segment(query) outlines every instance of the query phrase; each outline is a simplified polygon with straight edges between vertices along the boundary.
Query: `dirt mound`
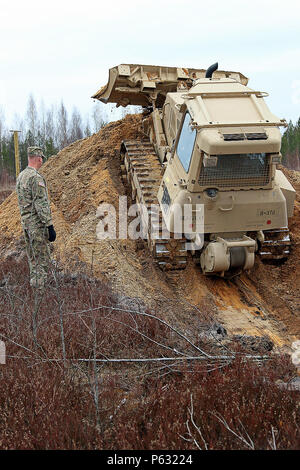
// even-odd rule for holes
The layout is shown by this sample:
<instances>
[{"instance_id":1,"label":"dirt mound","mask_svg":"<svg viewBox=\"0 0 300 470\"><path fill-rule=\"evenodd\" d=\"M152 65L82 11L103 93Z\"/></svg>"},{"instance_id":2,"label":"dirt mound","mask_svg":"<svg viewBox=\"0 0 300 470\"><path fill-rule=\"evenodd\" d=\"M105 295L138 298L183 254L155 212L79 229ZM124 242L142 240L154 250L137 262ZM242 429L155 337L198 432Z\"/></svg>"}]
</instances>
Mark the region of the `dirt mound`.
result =
<instances>
[{"instance_id":1,"label":"dirt mound","mask_svg":"<svg viewBox=\"0 0 300 470\"><path fill-rule=\"evenodd\" d=\"M297 192L296 197L296 199L299 203L300 201L300 172L298 171L288 169L283 166L280 165L279 168L285 175L293 186Z\"/></svg>"},{"instance_id":2,"label":"dirt mound","mask_svg":"<svg viewBox=\"0 0 300 470\"><path fill-rule=\"evenodd\" d=\"M224 325L229 334L269 337L275 345L282 346L300 336L299 300L300 282L299 260L300 256L300 172L282 169L298 192L295 214L290 223L293 248L289 261L281 265L270 266L257 259L255 269L232 281L204 277L190 260L185 271L165 273L158 269L144 246L132 240L97 240L96 228L99 221L96 216L97 207L104 201L118 207L118 197L126 194L126 189L122 182L120 169L119 150L122 140L143 137L140 129L141 115L128 115L125 119L109 124L98 133L88 138L76 142L49 159L42 169L48 183L57 238L54 247L54 253L68 269L79 269L83 265L97 277L109 279L114 289L127 296L140 298L154 309L162 305L167 319L175 321L185 331L192 331L195 335L204 322L216 321ZM8 253L18 253L22 239L19 213L15 192L0 205L0 252L4 257Z\"/></svg>"},{"instance_id":3,"label":"dirt mound","mask_svg":"<svg viewBox=\"0 0 300 470\"><path fill-rule=\"evenodd\" d=\"M13 189L9 190L4 190L0 189L0 204L12 193Z\"/></svg>"}]
</instances>

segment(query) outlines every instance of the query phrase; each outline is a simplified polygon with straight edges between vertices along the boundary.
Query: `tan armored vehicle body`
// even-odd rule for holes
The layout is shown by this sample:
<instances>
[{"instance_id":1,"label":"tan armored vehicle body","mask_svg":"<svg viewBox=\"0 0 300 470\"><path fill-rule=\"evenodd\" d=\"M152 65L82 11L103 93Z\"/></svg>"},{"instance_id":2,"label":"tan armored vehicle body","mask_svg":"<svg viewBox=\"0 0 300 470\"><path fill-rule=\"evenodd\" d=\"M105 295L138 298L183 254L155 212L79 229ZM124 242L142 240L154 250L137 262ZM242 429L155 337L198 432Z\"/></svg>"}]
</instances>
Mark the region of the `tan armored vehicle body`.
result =
<instances>
[{"instance_id":1,"label":"tan armored vehicle body","mask_svg":"<svg viewBox=\"0 0 300 470\"><path fill-rule=\"evenodd\" d=\"M270 112L264 100L266 93L258 92L247 87L248 79L240 73L219 71L215 63L207 70L134 65L120 65L110 70L108 84L92 97L104 102L115 102L119 105L139 105L144 107L143 127L145 134L144 141L124 141L121 150L123 167L132 191L132 198L147 207L147 218L151 218L152 224L142 215L149 229L148 243L161 268L185 268L188 249L200 264L204 273L231 276L253 267L255 252L265 259L283 259L288 256L290 248L288 220L293 214L295 191L281 171L275 168L280 161L281 134L278 126L286 126L286 120L280 120ZM161 212L154 214L153 205L160 204ZM171 236L165 236L164 225Z\"/></svg>"}]
</instances>

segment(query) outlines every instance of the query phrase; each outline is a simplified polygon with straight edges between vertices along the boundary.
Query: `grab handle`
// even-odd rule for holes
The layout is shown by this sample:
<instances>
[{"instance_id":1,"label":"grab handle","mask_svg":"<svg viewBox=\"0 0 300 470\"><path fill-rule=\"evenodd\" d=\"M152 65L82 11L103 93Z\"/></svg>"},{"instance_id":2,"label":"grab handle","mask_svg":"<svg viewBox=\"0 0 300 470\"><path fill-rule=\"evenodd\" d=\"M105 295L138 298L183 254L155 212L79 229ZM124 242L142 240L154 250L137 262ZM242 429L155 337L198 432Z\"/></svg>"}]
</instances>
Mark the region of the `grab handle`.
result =
<instances>
[{"instance_id":1,"label":"grab handle","mask_svg":"<svg viewBox=\"0 0 300 470\"><path fill-rule=\"evenodd\" d=\"M233 209L234 205L234 197L235 196L231 195L230 196L232 200L232 204L231 207L226 208L224 207L219 206L218 209L225 212L226 211L231 211Z\"/></svg>"}]
</instances>

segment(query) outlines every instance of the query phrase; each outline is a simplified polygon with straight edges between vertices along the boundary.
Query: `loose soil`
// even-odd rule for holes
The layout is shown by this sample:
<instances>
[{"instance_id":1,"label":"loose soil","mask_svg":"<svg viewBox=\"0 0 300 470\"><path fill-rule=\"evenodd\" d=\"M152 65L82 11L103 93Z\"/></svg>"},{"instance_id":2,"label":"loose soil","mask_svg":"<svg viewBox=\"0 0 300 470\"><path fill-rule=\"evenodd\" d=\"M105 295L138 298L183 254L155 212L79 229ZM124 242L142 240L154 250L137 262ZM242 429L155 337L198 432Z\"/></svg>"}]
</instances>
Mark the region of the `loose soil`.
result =
<instances>
[{"instance_id":1,"label":"loose soil","mask_svg":"<svg viewBox=\"0 0 300 470\"><path fill-rule=\"evenodd\" d=\"M230 281L203 276L190 259L186 270L173 272L163 272L156 266L145 245L132 240L96 240L96 227L99 221L96 214L98 206L104 202L118 206L118 197L126 195L126 188L122 181L119 154L121 140L143 137L140 126L142 115L128 115L122 120L109 124L91 137L77 141L50 158L41 169L48 183L55 228L57 232L57 240L54 244L53 254L67 270L77 271L83 268L98 278L109 280L114 290L132 298L138 298L154 310L159 308L160 316L164 314L166 320L174 322L186 332L197 332L204 323L217 323L223 325L229 335L246 335L270 338L275 346L286 348L294 340L300 338L300 268L300 172L281 168L297 191L297 197L294 214L289 223L292 241L292 252L286 263L274 265L264 264L260 259L256 260L254 269ZM22 252L22 234L17 199L14 191L0 206L0 253L2 257L19 256Z\"/></svg>"}]
</instances>

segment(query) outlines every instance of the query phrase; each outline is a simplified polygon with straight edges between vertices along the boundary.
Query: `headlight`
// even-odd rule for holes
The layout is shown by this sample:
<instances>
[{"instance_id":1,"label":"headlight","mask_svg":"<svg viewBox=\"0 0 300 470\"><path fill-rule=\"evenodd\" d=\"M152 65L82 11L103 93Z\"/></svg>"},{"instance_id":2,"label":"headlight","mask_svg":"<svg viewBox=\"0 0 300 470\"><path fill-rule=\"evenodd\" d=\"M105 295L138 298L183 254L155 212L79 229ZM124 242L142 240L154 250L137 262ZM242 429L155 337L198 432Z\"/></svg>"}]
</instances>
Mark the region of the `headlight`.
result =
<instances>
[{"instance_id":1,"label":"headlight","mask_svg":"<svg viewBox=\"0 0 300 470\"><path fill-rule=\"evenodd\" d=\"M281 159L282 155L280 154L276 154L278 155L272 155L272 162L273 164L277 164L281 163Z\"/></svg>"},{"instance_id":2,"label":"headlight","mask_svg":"<svg viewBox=\"0 0 300 470\"><path fill-rule=\"evenodd\" d=\"M213 156L205 154L204 153L203 161L203 165L205 168L209 168L216 167L218 162L218 158L217 156Z\"/></svg>"},{"instance_id":3,"label":"headlight","mask_svg":"<svg viewBox=\"0 0 300 470\"><path fill-rule=\"evenodd\" d=\"M218 191L219 190L214 188L210 188L206 190L206 195L207 193L208 197L213 198L217 196Z\"/></svg>"}]
</instances>

